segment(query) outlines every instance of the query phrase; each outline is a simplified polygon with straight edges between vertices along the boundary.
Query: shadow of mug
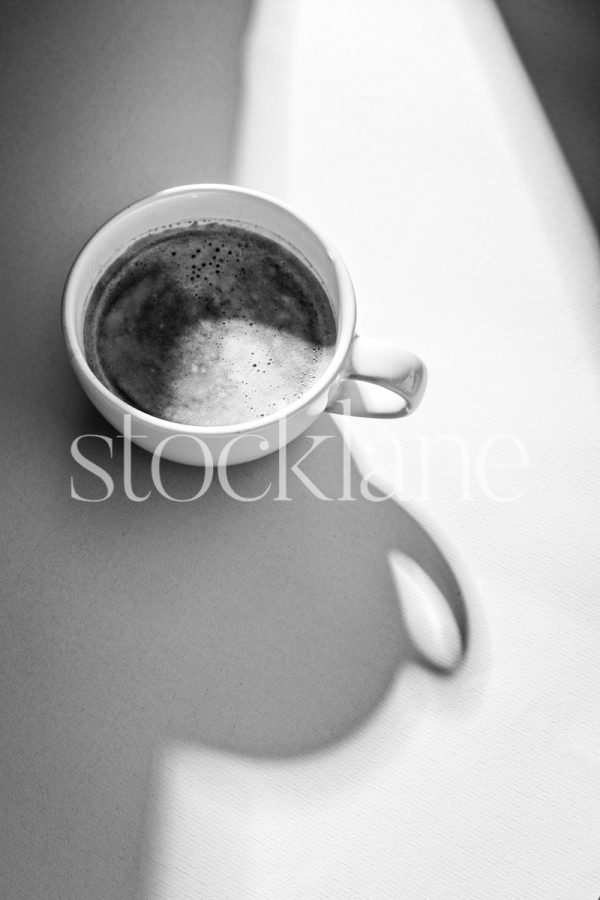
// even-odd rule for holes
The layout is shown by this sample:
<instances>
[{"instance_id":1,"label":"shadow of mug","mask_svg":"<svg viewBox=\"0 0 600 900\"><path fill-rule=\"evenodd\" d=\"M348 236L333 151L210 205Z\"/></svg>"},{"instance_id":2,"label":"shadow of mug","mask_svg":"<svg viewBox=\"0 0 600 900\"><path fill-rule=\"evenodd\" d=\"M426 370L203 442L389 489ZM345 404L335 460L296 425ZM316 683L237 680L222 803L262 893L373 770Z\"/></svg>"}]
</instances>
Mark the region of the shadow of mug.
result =
<instances>
[{"instance_id":1,"label":"shadow of mug","mask_svg":"<svg viewBox=\"0 0 600 900\"><path fill-rule=\"evenodd\" d=\"M142 573L110 600L121 609L117 645L146 618L139 637L152 626L152 653L139 661L136 681L164 732L170 737L256 757L291 757L314 752L345 738L368 718L406 666L419 663L446 675L460 664L468 645L468 618L460 585L445 556L428 532L399 503L362 488L362 479L331 416L322 416L308 433L290 444L284 457L277 454L226 470L226 479L221 486L215 469L210 487L195 501L206 470L160 461L160 494L149 477L151 456L131 446L132 485L139 503L116 494L96 510L129 536L125 546L115 545L114 571L139 566ZM429 627L450 633L450 648L435 649L436 637L426 634ZM123 462L115 440L114 477ZM421 573L421 592L411 589L415 573Z\"/></svg>"}]
</instances>

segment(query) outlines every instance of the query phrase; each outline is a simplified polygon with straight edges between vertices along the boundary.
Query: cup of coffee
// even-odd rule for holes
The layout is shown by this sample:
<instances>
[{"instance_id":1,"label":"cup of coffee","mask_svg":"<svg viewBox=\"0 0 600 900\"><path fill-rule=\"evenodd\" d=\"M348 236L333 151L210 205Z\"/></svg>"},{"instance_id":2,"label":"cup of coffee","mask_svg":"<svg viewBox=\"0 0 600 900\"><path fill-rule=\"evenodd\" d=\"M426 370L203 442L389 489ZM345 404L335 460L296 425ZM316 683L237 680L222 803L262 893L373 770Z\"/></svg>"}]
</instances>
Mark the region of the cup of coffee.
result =
<instances>
[{"instance_id":1,"label":"cup of coffee","mask_svg":"<svg viewBox=\"0 0 600 900\"><path fill-rule=\"evenodd\" d=\"M136 202L108 221L84 246L71 269L64 290L62 312L65 340L74 370L89 399L116 429L145 449L178 462L195 465L228 465L252 460L276 450L302 433L324 411L376 416L400 416L412 412L422 400L427 374L420 358L390 342L356 335L356 303L350 276L337 251L305 219L283 203L257 192L233 186L203 184L171 188ZM380 386L366 401L359 382Z\"/></svg>"}]
</instances>

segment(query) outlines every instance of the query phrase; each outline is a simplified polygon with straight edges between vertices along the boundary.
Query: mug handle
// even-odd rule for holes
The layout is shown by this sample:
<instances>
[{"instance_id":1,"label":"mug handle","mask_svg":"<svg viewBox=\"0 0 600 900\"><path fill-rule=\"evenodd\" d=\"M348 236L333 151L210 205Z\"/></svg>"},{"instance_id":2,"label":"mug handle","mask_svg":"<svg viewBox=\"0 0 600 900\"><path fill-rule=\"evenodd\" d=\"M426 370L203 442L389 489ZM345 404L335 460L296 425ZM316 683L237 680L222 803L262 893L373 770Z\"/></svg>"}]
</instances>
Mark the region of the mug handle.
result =
<instances>
[{"instance_id":1,"label":"mug handle","mask_svg":"<svg viewBox=\"0 0 600 900\"><path fill-rule=\"evenodd\" d=\"M355 336L349 352L344 375L329 400L327 411L368 417L395 418L405 416L413 412L421 402L426 387L427 371L424 363L419 357L391 342L369 337ZM376 390L370 390L369 385L377 386ZM388 389L383 392L379 388Z\"/></svg>"}]
</instances>

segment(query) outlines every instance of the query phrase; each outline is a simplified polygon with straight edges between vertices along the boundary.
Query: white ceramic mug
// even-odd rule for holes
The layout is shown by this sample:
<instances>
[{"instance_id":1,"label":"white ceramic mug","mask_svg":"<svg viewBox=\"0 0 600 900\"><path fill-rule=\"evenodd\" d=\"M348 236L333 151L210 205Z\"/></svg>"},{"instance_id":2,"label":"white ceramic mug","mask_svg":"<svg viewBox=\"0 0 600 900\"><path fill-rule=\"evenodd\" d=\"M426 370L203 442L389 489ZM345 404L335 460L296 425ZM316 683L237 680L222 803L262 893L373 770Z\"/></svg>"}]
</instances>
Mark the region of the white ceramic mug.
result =
<instances>
[{"instance_id":1,"label":"white ceramic mug","mask_svg":"<svg viewBox=\"0 0 600 900\"><path fill-rule=\"evenodd\" d=\"M105 223L83 247L69 274L64 291L62 312L65 340L74 370L89 399L115 428L148 451L160 453L165 458L192 465L228 465L253 460L274 451L301 434L325 410L372 416L400 416L412 412L421 401L426 381L426 367L418 357L393 343L355 335L356 305L352 282L340 255L319 233L287 205L260 193L233 186L202 184L167 189L133 204ZM250 422L224 426L193 426L177 424L140 411L110 391L91 370L84 353L84 319L90 295L101 274L128 246L150 231L197 220L223 220L262 231L294 251L310 267L323 284L334 311L337 333L335 351L331 362L306 393L284 409ZM384 387L366 398L357 386L362 381Z\"/></svg>"}]
</instances>

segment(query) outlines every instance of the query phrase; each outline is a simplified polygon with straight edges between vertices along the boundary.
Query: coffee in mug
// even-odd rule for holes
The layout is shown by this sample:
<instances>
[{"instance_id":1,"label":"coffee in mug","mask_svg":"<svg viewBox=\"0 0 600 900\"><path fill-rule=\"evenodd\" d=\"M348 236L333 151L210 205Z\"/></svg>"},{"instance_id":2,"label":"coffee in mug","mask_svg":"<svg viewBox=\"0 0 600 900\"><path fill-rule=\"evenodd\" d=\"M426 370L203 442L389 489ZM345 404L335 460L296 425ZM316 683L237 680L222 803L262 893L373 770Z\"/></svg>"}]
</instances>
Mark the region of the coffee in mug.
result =
<instances>
[{"instance_id":1,"label":"coffee in mug","mask_svg":"<svg viewBox=\"0 0 600 900\"><path fill-rule=\"evenodd\" d=\"M247 422L276 413L303 395L326 369L333 355L336 338L335 317L324 287L307 262L275 238L232 222L196 222L160 230L137 240L111 264L95 286L87 310L84 327L85 354L92 370L107 388L135 408L162 419L186 425L221 426Z\"/></svg>"}]
</instances>

